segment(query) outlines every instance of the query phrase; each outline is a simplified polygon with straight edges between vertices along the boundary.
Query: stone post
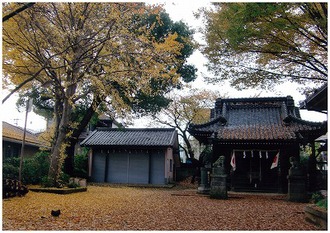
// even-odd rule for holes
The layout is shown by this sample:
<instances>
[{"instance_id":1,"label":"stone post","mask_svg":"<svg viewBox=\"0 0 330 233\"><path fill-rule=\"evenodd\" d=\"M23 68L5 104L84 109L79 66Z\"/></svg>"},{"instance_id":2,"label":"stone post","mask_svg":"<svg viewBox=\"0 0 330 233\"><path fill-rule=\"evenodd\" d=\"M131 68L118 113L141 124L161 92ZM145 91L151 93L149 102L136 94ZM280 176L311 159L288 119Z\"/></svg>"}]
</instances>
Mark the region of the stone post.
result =
<instances>
[{"instance_id":1,"label":"stone post","mask_svg":"<svg viewBox=\"0 0 330 233\"><path fill-rule=\"evenodd\" d=\"M197 193L202 194L209 194L210 190L210 183L209 178L210 168L208 168L205 166L206 167L201 167L201 179L200 184L198 188Z\"/></svg>"},{"instance_id":2,"label":"stone post","mask_svg":"<svg viewBox=\"0 0 330 233\"><path fill-rule=\"evenodd\" d=\"M295 157L290 157L290 162L292 165L290 169L289 168L288 181L288 200L294 202L307 202L306 180L306 176L300 164L296 159Z\"/></svg>"},{"instance_id":3,"label":"stone post","mask_svg":"<svg viewBox=\"0 0 330 233\"><path fill-rule=\"evenodd\" d=\"M227 191L227 175L225 171L224 160L225 162L225 156L220 156L219 158L213 165L211 177L211 182L210 197L216 199L226 199L228 198Z\"/></svg>"}]
</instances>

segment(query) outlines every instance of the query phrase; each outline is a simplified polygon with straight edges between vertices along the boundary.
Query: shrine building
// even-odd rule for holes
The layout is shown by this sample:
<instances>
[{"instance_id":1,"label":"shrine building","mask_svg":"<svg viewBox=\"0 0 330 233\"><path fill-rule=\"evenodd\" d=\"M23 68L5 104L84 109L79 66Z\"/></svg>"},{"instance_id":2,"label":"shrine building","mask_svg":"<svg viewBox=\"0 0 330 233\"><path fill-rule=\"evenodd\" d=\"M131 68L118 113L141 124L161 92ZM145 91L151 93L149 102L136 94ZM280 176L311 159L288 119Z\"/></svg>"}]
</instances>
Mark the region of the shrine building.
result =
<instances>
[{"instance_id":1,"label":"shrine building","mask_svg":"<svg viewBox=\"0 0 330 233\"><path fill-rule=\"evenodd\" d=\"M319 123L302 120L297 106L295 107L293 98L289 96L286 97L246 98L216 99L215 107L211 111L210 121L204 124L191 124L188 131L202 144L207 145L211 145L213 149L212 159L212 163L218 159L221 155L225 156L225 165L228 176L228 181L229 189L235 191L260 191L286 193L288 189L288 184L287 177L290 166L289 158L292 156L299 160L300 146L310 143L314 145L314 140L327 132L327 122Z\"/></svg>"}]
</instances>

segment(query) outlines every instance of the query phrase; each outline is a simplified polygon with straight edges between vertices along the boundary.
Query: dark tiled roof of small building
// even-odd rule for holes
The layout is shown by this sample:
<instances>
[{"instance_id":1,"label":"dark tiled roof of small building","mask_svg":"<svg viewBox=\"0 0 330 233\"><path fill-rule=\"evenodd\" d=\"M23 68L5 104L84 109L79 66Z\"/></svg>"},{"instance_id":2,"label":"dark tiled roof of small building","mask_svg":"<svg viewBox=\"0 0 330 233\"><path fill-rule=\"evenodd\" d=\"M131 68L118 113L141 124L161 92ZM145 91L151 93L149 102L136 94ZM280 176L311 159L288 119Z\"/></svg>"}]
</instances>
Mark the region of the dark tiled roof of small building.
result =
<instances>
[{"instance_id":1,"label":"dark tiled roof of small building","mask_svg":"<svg viewBox=\"0 0 330 233\"><path fill-rule=\"evenodd\" d=\"M299 109L294 106L292 97L286 97L282 98L257 98L235 99L217 99L216 106L212 111L213 115L213 119L209 123L198 125L190 125L189 132L197 138L210 137L211 135L216 138L222 140L294 140L301 139L320 130L323 131L326 126L326 123L318 123L305 121L300 118Z\"/></svg>"},{"instance_id":2,"label":"dark tiled roof of small building","mask_svg":"<svg viewBox=\"0 0 330 233\"><path fill-rule=\"evenodd\" d=\"M83 146L175 146L177 138L177 131L173 128L146 128L142 129L134 128L117 128L113 129L109 128L98 128L89 135L81 144Z\"/></svg>"}]
</instances>

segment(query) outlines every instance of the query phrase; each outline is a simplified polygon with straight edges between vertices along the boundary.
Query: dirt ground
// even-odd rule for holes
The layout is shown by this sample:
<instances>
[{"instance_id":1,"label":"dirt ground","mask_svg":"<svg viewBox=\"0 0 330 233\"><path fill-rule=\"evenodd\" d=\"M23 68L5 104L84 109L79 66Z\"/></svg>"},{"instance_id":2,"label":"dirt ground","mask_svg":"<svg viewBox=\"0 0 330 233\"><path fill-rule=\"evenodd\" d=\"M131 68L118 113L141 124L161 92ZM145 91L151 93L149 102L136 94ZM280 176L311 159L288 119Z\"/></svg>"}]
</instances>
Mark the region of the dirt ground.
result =
<instances>
[{"instance_id":1,"label":"dirt ground","mask_svg":"<svg viewBox=\"0 0 330 233\"><path fill-rule=\"evenodd\" d=\"M319 228L305 221L303 211L306 204L288 202L285 195L267 194L261 195L229 192L229 198L225 200L219 200L211 199L207 196L196 194L196 189L177 187L169 189L117 187L88 186L88 192L77 193L66 195L30 192L24 197L19 197L3 200L3 230L318 230ZM51 210L61 209L61 215L57 217L50 216Z\"/></svg>"}]
</instances>

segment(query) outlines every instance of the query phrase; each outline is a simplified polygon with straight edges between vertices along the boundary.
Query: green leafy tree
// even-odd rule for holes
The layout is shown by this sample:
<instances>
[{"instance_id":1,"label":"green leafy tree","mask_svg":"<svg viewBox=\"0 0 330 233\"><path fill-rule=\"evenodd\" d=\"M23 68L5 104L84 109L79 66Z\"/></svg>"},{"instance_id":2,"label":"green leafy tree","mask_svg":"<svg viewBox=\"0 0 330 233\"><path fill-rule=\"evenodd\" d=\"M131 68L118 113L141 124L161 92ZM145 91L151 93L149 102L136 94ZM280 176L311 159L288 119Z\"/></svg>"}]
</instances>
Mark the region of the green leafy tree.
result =
<instances>
[{"instance_id":1,"label":"green leafy tree","mask_svg":"<svg viewBox=\"0 0 330 233\"><path fill-rule=\"evenodd\" d=\"M112 115L124 116L133 111L143 114L159 109L159 103L167 104L163 95L178 85L180 76L177 71L183 62L178 57L183 46L178 40L178 33L169 33L163 37L161 41L157 41L151 32L156 24L140 24L150 14L159 14L160 8L146 5L142 3L36 3L34 6L9 19L3 26L3 87L8 88L13 88L23 93L28 93L33 89L41 93L43 98L49 102L43 106L51 106L54 110L54 135L52 136L50 166L48 177L53 185L57 185L61 172L63 162L71 139L77 140L79 130L85 127L100 106L105 106ZM84 106L84 115L78 120L75 116L75 112L80 106ZM3 12L7 13L7 8L3 8Z\"/></svg>"},{"instance_id":2,"label":"green leafy tree","mask_svg":"<svg viewBox=\"0 0 330 233\"><path fill-rule=\"evenodd\" d=\"M193 52L196 46L193 42L192 36L194 33L194 31L188 28L186 24L181 21L177 22L172 21L169 16L166 12L162 12L158 15L149 15L146 20L146 21L141 23L150 25L154 24L154 28L151 31L154 37L158 41L162 41L170 33L177 33L178 36L176 40L182 44L183 46L180 51L180 52L177 56L178 60L182 61L178 65L178 72L182 78L184 82L188 83L189 82L194 81L197 77L196 72L197 70L195 66L191 64L187 64L187 59Z\"/></svg>"},{"instance_id":3,"label":"green leafy tree","mask_svg":"<svg viewBox=\"0 0 330 233\"><path fill-rule=\"evenodd\" d=\"M208 79L211 83L221 80L230 80L231 84L237 88L256 87L270 87L277 83L285 81L292 81L300 83L323 83L327 81L327 50L328 20L327 3L289 3L215 3L212 10L202 9L201 13L206 23L205 34L206 44L203 48L203 52L209 60L208 69L214 73L216 77Z\"/></svg>"}]
</instances>

